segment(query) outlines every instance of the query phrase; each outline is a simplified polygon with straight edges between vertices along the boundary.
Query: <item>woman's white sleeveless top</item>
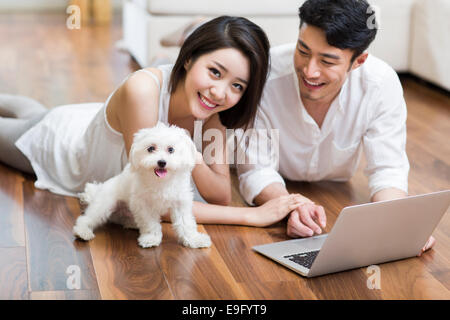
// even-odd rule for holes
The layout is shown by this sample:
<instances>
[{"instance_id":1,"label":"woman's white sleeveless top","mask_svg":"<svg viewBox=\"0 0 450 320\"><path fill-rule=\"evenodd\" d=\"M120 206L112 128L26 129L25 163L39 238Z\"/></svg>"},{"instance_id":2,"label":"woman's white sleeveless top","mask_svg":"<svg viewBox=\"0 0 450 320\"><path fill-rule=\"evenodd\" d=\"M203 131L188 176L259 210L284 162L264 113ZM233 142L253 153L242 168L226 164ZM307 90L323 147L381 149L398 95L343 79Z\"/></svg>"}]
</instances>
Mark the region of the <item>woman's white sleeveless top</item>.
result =
<instances>
[{"instance_id":1,"label":"woman's white sleeveless top","mask_svg":"<svg viewBox=\"0 0 450 320\"><path fill-rule=\"evenodd\" d=\"M37 177L35 184L36 188L45 189L60 195L74 196L83 191L85 184L93 181L102 182L120 173L128 161L122 134L111 127L107 121L106 110L110 99L116 90L108 98L105 103L89 103L65 105L53 109L38 123L27 131L17 140L16 145L25 155L29 160ZM144 72L154 79L160 88L160 94L158 120L167 124L170 98L168 87L171 72L173 65L167 65L158 67L162 72L162 84L152 72L143 69L136 72ZM127 80L129 76L122 82Z\"/></svg>"}]
</instances>

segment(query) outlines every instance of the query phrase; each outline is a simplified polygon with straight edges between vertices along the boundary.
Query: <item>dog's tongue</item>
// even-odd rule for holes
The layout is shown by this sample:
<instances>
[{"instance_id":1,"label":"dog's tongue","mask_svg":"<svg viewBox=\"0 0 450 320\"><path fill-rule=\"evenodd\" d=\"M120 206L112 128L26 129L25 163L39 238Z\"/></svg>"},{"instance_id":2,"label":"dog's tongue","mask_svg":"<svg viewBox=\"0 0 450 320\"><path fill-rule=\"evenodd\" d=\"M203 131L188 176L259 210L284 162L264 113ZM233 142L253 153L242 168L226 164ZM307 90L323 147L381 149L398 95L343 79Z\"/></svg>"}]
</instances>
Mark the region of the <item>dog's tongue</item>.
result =
<instances>
[{"instance_id":1,"label":"dog's tongue","mask_svg":"<svg viewBox=\"0 0 450 320\"><path fill-rule=\"evenodd\" d=\"M165 169L156 169L154 170L156 175L161 178L162 178L167 174L167 170Z\"/></svg>"}]
</instances>

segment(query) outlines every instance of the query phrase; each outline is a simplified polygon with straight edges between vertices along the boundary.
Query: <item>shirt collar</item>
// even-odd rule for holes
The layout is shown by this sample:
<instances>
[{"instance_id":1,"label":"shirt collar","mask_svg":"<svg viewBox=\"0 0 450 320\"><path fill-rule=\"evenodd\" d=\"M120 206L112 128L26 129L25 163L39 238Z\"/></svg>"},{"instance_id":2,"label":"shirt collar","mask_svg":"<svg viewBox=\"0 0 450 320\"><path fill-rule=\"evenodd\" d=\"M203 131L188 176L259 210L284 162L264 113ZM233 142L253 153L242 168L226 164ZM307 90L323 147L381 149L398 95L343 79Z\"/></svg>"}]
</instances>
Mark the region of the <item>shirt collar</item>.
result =
<instances>
[{"instance_id":1,"label":"shirt collar","mask_svg":"<svg viewBox=\"0 0 450 320\"><path fill-rule=\"evenodd\" d=\"M342 113L344 113L344 97L348 83L350 76L351 75L349 75L342 86L340 92L339 91L338 106L338 111Z\"/></svg>"}]
</instances>

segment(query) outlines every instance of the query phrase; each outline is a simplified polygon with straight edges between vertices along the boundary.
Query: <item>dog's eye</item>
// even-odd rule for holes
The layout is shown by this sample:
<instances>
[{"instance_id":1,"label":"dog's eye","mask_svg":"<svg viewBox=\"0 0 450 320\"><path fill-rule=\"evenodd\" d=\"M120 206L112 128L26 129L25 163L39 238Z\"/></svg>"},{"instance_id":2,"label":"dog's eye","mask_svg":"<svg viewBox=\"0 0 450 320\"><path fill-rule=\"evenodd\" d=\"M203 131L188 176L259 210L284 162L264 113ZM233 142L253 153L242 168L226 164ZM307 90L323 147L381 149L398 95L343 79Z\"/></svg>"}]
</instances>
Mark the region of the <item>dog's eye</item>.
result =
<instances>
[{"instance_id":1,"label":"dog's eye","mask_svg":"<svg viewBox=\"0 0 450 320\"><path fill-rule=\"evenodd\" d=\"M174 148L172 147L168 147L167 151L170 153L173 153L174 152Z\"/></svg>"},{"instance_id":2,"label":"dog's eye","mask_svg":"<svg viewBox=\"0 0 450 320\"><path fill-rule=\"evenodd\" d=\"M153 153L151 152L155 151L156 148L153 146L149 146L151 147L147 148L147 150L149 153Z\"/></svg>"}]
</instances>

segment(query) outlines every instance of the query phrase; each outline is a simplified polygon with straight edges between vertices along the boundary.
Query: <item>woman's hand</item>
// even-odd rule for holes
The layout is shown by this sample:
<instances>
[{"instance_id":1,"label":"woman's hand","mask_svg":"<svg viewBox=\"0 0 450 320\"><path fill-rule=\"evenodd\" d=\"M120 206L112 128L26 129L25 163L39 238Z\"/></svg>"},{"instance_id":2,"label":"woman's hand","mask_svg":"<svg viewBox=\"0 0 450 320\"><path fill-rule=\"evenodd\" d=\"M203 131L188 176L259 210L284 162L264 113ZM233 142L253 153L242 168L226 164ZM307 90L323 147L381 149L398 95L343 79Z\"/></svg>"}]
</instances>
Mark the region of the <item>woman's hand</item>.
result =
<instances>
[{"instance_id":1,"label":"woman's hand","mask_svg":"<svg viewBox=\"0 0 450 320\"><path fill-rule=\"evenodd\" d=\"M258 207L253 208L249 208L246 219L247 225L259 227L263 227L268 226L277 222L281 220L285 217L291 212L303 204L305 204L304 198L296 194L291 194L289 195L281 196L268 201L262 205Z\"/></svg>"}]
</instances>

